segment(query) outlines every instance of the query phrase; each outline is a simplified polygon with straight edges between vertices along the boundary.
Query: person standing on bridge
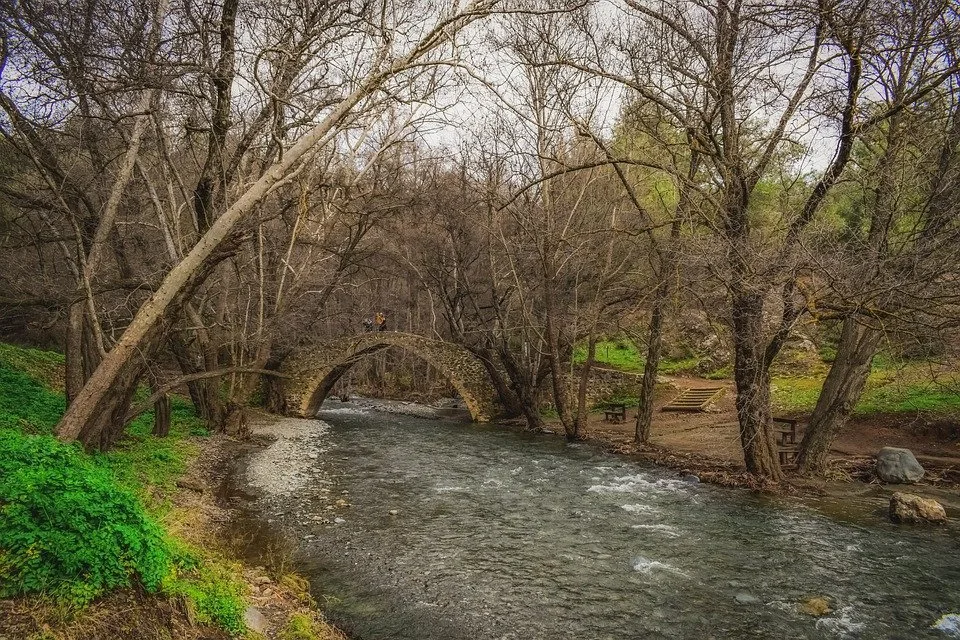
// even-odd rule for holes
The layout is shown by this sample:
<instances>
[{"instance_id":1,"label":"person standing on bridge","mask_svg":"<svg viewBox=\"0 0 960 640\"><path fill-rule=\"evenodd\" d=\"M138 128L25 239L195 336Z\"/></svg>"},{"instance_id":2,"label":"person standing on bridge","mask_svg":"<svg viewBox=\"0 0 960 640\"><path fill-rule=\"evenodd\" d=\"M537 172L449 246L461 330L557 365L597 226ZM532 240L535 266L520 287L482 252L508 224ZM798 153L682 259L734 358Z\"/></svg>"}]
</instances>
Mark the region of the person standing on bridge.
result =
<instances>
[{"instance_id":1,"label":"person standing on bridge","mask_svg":"<svg viewBox=\"0 0 960 640\"><path fill-rule=\"evenodd\" d=\"M375 319L375 323L377 327L377 331L381 331L381 332L386 330L386 316L381 312L377 312Z\"/></svg>"},{"instance_id":2,"label":"person standing on bridge","mask_svg":"<svg viewBox=\"0 0 960 640\"><path fill-rule=\"evenodd\" d=\"M374 327L374 320L369 317L364 317L363 322L364 332L372 332Z\"/></svg>"}]
</instances>

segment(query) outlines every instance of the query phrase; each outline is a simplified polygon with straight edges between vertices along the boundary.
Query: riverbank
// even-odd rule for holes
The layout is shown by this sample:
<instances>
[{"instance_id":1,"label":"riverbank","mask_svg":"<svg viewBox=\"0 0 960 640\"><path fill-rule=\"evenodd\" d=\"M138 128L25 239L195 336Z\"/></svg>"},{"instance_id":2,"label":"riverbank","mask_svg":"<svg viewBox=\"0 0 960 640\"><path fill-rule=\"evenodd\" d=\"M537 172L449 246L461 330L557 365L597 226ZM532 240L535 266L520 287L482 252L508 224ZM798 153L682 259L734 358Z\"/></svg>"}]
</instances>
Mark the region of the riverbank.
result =
<instances>
[{"instance_id":1,"label":"riverbank","mask_svg":"<svg viewBox=\"0 0 960 640\"><path fill-rule=\"evenodd\" d=\"M952 430L942 428L941 421L915 414L884 414L854 417L837 439L831 451L829 468L822 478L806 478L788 471L785 483L771 483L755 477L744 468L732 383L685 376L664 377L656 391L650 444L638 445L634 439L636 410L628 409L624 423L607 423L602 412L590 413L583 435L584 439L609 451L695 475L702 481L725 486L741 487L777 493L832 496L857 495L866 490L884 490L883 485L874 477L875 454L886 445L912 449L927 472L923 481L915 486L916 490L960 508L960 445ZM718 387L723 390L705 412L695 413L664 412L660 409L679 394L681 388ZM550 421L550 428L562 435L562 428L557 421ZM802 434L802 415L791 413L791 417L801 418L799 438Z\"/></svg>"},{"instance_id":2,"label":"riverbank","mask_svg":"<svg viewBox=\"0 0 960 640\"><path fill-rule=\"evenodd\" d=\"M184 474L176 479L176 489L167 495L170 516L165 519L168 534L197 551L217 566L218 580L231 583L245 607L243 618L249 629L229 630L198 620L197 605L188 595L151 594L140 588L119 589L80 609L74 609L41 596L0 600L0 639L106 640L174 637L178 640L225 640L238 637L290 640L345 640L346 636L326 622L310 595L308 582L294 571L278 569L283 564L261 557L261 565L248 555L246 563L241 558L247 542L232 529L237 512L222 500L219 490L242 443L224 436L215 435L196 440L197 454Z\"/></svg>"},{"instance_id":3,"label":"riverbank","mask_svg":"<svg viewBox=\"0 0 960 640\"><path fill-rule=\"evenodd\" d=\"M134 420L121 444L106 454L89 454L49 436L63 410L63 358L60 354L0 344L0 504L3 508L0 539L0 639L101 640L153 638L224 640L233 637L266 638L281 640L341 640L344 636L325 622L310 598L306 581L281 564L241 559L244 540L233 531L234 511L223 499L220 489L242 443L220 435L208 435L186 401L175 398L170 435L161 438L150 435L152 414Z\"/></svg>"}]
</instances>

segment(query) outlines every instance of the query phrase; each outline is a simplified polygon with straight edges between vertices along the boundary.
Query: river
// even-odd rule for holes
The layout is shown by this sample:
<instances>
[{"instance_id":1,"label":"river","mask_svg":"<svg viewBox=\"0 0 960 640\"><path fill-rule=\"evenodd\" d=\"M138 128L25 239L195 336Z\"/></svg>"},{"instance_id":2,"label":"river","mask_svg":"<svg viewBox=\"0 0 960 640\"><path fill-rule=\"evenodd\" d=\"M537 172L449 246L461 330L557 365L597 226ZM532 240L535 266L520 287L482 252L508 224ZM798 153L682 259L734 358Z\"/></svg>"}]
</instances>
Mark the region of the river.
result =
<instances>
[{"instance_id":1,"label":"river","mask_svg":"<svg viewBox=\"0 0 960 640\"><path fill-rule=\"evenodd\" d=\"M945 638L949 632L930 628L942 615L960 611L960 557L954 524L943 528L898 527L885 521L880 500L861 500L829 509L681 480L674 472L637 464L581 444L569 445L558 438L451 420L432 420L347 407L322 410L319 421L297 421L276 444L248 463L247 489L258 497L249 507L272 534L291 540L301 569L325 596L322 604L329 617L359 639L464 640L496 639L757 638ZM819 618L800 612L798 603L813 596L827 597L835 611Z\"/></svg>"}]
</instances>

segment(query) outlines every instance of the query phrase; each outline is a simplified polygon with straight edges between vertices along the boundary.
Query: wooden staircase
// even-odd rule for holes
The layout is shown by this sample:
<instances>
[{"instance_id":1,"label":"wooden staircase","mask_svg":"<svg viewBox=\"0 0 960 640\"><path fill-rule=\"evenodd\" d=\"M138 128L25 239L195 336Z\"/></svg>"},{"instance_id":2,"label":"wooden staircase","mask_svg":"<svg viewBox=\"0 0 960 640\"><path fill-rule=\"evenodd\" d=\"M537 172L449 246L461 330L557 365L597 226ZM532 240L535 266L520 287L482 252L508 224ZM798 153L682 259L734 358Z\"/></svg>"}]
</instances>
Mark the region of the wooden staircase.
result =
<instances>
[{"instance_id":1,"label":"wooden staircase","mask_svg":"<svg viewBox=\"0 0 960 640\"><path fill-rule=\"evenodd\" d=\"M662 408L661 411L689 412L702 412L706 410L706 406L723 392L723 387L706 387L702 388L687 389L681 392L679 396L675 398Z\"/></svg>"}]
</instances>

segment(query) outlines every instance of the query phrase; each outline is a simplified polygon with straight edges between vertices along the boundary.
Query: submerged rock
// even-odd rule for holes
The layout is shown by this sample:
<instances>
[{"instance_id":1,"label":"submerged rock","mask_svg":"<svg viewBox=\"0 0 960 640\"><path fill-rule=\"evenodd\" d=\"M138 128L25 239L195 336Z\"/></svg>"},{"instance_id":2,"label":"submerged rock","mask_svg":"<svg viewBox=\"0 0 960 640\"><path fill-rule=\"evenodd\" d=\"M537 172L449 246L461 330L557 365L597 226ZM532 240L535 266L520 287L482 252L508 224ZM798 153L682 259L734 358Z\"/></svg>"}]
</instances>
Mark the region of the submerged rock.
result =
<instances>
[{"instance_id":1,"label":"submerged rock","mask_svg":"<svg viewBox=\"0 0 960 640\"><path fill-rule=\"evenodd\" d=\"M821 596L814 596L801 601L800 606L800 611L812 616L819 617L826 615L832 612L833 610L828 599Z\"/></svg>"},{"instance_id":2,"label":"submerged rock","mask_svg":"<svg viewBox=\"0 0 960 640\"><path fill-rule=\"evenodd\" d=\"M917 495L900 492L896 492L891 496L889 514L892 521L900 523L916 523L929 522L938 524L946 522L947 518L944 507L937 500L923 498Z\"/></svg>"},{"instance_id":3,"label":"submerged rock","mask_svg":"<svg viewBox=\"0 0 960 640\"><path fill-rule=\"evenodd\" d=\"M753 604L761 602L757 597L748 593L738 593L735 597L736 602L740 604Z\"/></svg>"},{"instance_id":4,"label":"submerged rock","mask_svg":"<svg viewBox=\"0 0 960 640\"><path fill-rule=\"evenodd\" d=\"M876 474L883 482L897 484L912 484L923 478L925 471L910 450L902 448L890 447L885 447L877 454Z\"/></svg>"}]
</instances>

